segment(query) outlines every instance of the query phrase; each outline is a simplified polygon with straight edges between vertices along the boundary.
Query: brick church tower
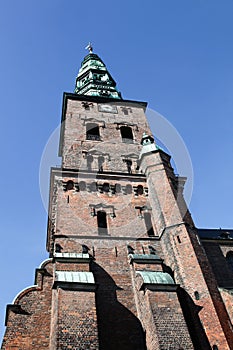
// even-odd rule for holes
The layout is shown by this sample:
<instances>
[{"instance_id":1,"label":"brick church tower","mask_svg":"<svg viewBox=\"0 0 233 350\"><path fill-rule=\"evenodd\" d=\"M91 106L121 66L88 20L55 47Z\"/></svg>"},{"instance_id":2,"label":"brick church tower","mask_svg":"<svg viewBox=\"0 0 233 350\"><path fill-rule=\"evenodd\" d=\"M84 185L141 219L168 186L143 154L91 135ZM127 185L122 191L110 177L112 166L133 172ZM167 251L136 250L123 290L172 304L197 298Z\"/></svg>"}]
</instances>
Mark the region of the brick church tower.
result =
<instances>
[{"instance_id":1,"label":"brick church tower","mask_svg":"<svg viewBox=\"0 0 233 350\"><path fill-rule=\"evenodd\" d=\"M216 278L197 230L185 205L182 193L184 179L175 175L170 163L170 156L155 145L145 114L146 103L122 99L114 81L103 62L89 47L89 53L84 59L77 77L75 93L64 93L61 126L59 154L62 158L61 168L52 168L51 173L47 244L49 257L35 272L35 286L23 290L6 310L6 330L1 350L65 350L69 349L118 350L184 350L233 349L232 320L226 305L233 303L229 295L224 301Z\"/></svg>"}]
</instances>

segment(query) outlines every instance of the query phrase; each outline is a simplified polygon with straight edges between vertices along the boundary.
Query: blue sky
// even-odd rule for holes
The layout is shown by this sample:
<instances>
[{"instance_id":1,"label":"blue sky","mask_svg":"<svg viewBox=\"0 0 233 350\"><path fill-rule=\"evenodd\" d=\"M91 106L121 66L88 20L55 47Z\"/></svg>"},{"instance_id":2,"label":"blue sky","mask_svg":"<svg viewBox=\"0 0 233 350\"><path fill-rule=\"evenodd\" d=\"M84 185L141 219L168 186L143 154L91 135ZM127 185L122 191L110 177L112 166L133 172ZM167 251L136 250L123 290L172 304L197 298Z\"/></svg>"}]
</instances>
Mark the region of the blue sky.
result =
<instances>
[{"instance_id":1,"label":"blue sky","mask_svg":"<svg viewBox=\"0 0 233 350\"><path fill-rule=\"evenodd\" d=\"M81 61L86 54L84 48L89 41L93 42L94 50L105 62L124 98L128 99L148 101L149 107L157 111L169 120L181 135L191 156L194 172L194 188L190 209L197 227L233 228L232 202L233 194L232 173L233 133L233 0L168 0L122 1L111 2L105 0L84 2L73 0L22 0L0 1L0 40L1 44L0 67L1 131L0 141L2 174L1 179L1 246L0 327L2 331L5 314L5 304L11 303L16 294L34 282L34 271L47 256L45 248L47 217L41 198L38 180L41 155L47 141L60 122L62 97L63 91L72 92Z\"/></svg>"}]
</instances>

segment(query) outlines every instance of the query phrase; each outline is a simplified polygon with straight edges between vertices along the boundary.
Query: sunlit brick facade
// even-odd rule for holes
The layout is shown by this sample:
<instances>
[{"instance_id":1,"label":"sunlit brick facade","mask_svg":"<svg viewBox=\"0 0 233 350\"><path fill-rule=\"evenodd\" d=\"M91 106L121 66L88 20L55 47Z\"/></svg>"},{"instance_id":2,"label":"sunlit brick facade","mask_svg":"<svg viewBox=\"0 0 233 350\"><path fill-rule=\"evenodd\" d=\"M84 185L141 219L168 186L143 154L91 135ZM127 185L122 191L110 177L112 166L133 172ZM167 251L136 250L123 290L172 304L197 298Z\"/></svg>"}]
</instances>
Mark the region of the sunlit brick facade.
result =
<instances>
[{"instance_id":1,"label":"sunlit brick facade","mask_svg":"<svg viewBox=\"0 0 233 350\"><path fill-rule=\"evenodd\" d=\"M184 179L175 175L170 163L170 156L155 145L145 114L146 102L124 100L116 89L116 85L101 59L91 51L84 59L76 81L75 93L64 93L59 153L62 158L61 168L51 168L50 194L47 241L48 259L36 270L34 286L24 290L18 295L13 304L7 306L6 317L6 330L1 350L8 350L65 350L69 349L132 350L218 350L233 349L233 254L232 231L206 230L197 230L187 209L182 195Z\"/></svg>"}]
</instances>

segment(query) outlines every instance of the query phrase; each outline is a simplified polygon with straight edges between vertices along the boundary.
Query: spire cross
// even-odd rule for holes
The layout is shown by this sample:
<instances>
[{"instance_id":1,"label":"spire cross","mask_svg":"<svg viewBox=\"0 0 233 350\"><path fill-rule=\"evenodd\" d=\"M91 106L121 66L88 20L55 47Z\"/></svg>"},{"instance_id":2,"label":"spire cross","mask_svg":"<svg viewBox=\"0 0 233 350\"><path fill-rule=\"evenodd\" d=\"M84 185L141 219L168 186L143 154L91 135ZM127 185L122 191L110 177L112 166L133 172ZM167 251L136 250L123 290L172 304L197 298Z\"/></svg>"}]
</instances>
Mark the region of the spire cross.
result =
<instances>
[{"instance_id":1,"label":"spire cross","mask_svg":"<svg viewBox=\"0 0 233 350\"><path fill-rule=\"evenodd\" d=\"M93 47L91 43L92 42L89 42L85 49L89 50L89 53L93 53Z\"/></svg>"}]
</instances>

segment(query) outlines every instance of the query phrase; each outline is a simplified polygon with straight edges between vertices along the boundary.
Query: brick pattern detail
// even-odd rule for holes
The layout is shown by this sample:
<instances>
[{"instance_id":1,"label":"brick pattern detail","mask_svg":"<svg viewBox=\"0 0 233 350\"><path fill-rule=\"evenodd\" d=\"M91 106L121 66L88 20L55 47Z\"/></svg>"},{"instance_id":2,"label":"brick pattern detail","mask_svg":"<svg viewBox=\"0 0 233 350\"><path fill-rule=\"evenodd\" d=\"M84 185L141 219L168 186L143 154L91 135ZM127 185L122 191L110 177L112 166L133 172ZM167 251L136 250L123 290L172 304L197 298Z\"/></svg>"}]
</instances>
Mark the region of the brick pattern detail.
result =
<instances>
[{"instance_id":1,"label":"brick pattern detail","mask_svg":"<svg viewBox=\"0 0 233 350\"><path fill-rule=\"evenodd\" d=\"M232 334L229 326L223 317L223 303L219 294L214 276L208 264L208 261L200 245L194 230L188 225L191 221L184 223L179 206L174 194L171 190L171 186L166 175L170 168L167 157L163 153L159 152L157 154L144 156L142 160L141 167L147 175L147 179L151 202L153 209L153 213L157 226L157 230L161 236L161 246L163 250L164 263L174 274L176 283L180 284L182 289L189 295L189 299L194 297L194 293L197 288L197 280L198 282L198 291L201 296L200 300L194 302L201 308L197 317L193 317L195 314L191 301L189 304L186 321L189 323L189 318L192 314L193 319L188 328L196 327L197 334L199 334L199 348L206 349L206 344L210 347L215 344L224 349L230 349L233 343ZM207 343L205 337L201 335L206 332L208 340ZM206 269L208 272L204 278L203 274ZM202 324L204 329L198 325ZM193 337L193 342L197 341ZM208 292L211 288L211 294Z\"/></svg>"},{"instance_id":2,"label":"brick pattern detail","mask_svg":"<svg viewBox=\"0 0 233 350\"><path fill-rule=\"evenodd\" d=\"M181 350L179 349L193 350L194 349L183 315L176 293L172 292L156 292L148 291L147 296L151 309L156 329L158 336L159 345L159 349L164 350L168 349Z\"/></svg>"},{"instance_id":3,"label":"brick pattern detail","mask_svg":"<svg viewBox=\"0 0 233 350\"><path fill-rule=\"evenodd\" d=\"M233 242L231 246L217 243L218 242L202 242L203 245L210 264L211 264L212 269L218 284L221 287L233 288L233 271L227 262L226 258L227 252L233 252Z\"/></svg>"},{"instance_id":4,"label":"brick pattern detail","mask_svg":"<svg viewBox=\"0 0 233 350\"><path fill-rule=\"evenodd\" d=\"M34 349L41 350L49 350L50 334L51 308L52 300L52 291L51 289L53 280L52 275L53 271L51 262L45 265L46 273L42 277L39 273L37 282L39 287L36 287L24 290L17 298L14 305L19 305L21 310L20 313L9 312L7 326L3 342L1 349L4 350L12 349L23 350L30 350Z\"/></svg>"},{"instance_id":5,"label":"brick pattern detail","mask_svg":"<svg viewBox=\"0 0 233 350\"><path fill-rule=\"evenodd\" d=\"M105 252L102 249L100 259L98 259L99 263L93 262L92 266L92 270L95 276L98 286L96 294L96 301L98 325L99 329L100 349L105 350L116 350L120 349L125 350L146 350L145 344L144 333L140 322L137 316L133 294L128 262L124 253L124 261L123 256L110 260L108 250L108 248Z\"/></svg>"},{"instance_id":6,"label":"brick pattern detail","mask_svg":"<svg viewBox=\"0 0 233 350\"><path fill-rule=\"evenodd\" d=\"M57 344L56 349L61 350L74 349L74 347L81 350L87 350L85 349L95 350L99 350L98 337L97 322L95 302L95 294L92 292L64 290L59 287L57 291L58 305L58 313L57 336Z\"/></svg>"}]
</instances>

